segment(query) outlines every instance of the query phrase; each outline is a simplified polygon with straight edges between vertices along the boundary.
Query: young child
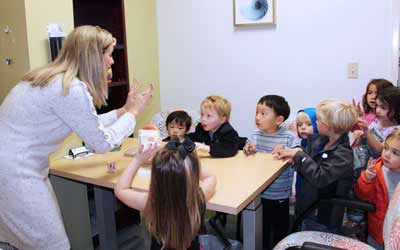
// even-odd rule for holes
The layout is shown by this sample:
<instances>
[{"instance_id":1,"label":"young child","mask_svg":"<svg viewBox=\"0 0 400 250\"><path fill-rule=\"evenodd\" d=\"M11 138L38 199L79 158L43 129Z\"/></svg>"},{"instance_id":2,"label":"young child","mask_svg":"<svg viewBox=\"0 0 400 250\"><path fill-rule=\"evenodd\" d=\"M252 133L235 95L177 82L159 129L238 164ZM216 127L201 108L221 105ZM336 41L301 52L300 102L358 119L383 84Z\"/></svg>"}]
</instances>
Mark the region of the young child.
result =
<instances>
[{"instance_id":1,"label":"young child","mask_svg":"<svg viewBox=\"0 0 400 250\"><path fill-rule=\"evenodd\" d=\"M391 82L385 79L373 79L367 84L366 91L362 98L362 110L359 102L356 104L354 98L353 100L353 104L357 109L357 110L368 125L372 123L372 121L376 119L377 118L375 113L376 103L376 99L379 94L382 90L383 89L388 87L392 87L393 85Z\"/></svg>"},{"instance_id":2,"label":"young child","mask_svg":"<svg viewBox=\"0 0 400 250\"><path fill-rule=\"evenodd\" d=\"M249 154L257 152L264 152L271 153L276 146L280 145L287 147L292 148L300 145L299 140L292 132L288 130L286 126L281 126L288 117L290 113L290 108L287 102L283 97L276 95L265 95L258 101L256 109L255 122L257 129L252 135L251 142L245 145L244 150L245 154ZM289 222L289 198L291 194L293 179L293 169L289 166L262 194L263 216L264 248L270 249L288 234Z\"/></svg>"},{"instance_id":3,"label":"young child","mask_svg":"<svg viewBox=\"0 0 400 250\"><path fill-rule=\"evenodd\" d=\"M189 138L195 142L200 142L196 145L196 149L209 153L213 157L230 157L235 155L239 149L243 148L247 138L240 137L236 131L229 122L231 107L230 103L224 98L220 96L207 96L200 105L201 113L200 123L196 127L195 132L188 134Z\"/></svg>"},{"instance_id":4,"label":"young child","mask_svg":"<svg viewBox=\"0 0 400 250\"><path fill-rule=\"evenodd\" d=\"M352 104L337 100L325 100L318 104L317 109L317 123L319 134L313 134L308 136L308 144L305 150L300 148L288 149L279 148L276 152L280 159L287 160L294 163L295 169L304 176L299 198L296 203L296 215L300 215L315 202L320 198L335 196L347 196L350 189L353 183L353 154L352 149L349 143L348 133L356 122L358 113ZM324 231L331 231L335 232L341 224L343 216L343 209L329 206L320 206L316 215L312 215L304 226L306 230L310 229Z\"/></svg>"},{"instance_id":5,"label":"young child","mask_svg":"<svg viewBox=\"0 0 400 250\"><path fill-rule=\"evenodd\" d=\"M153 237L152 242L151 249L175 249L179 250L190 249L199 249L198 240L195 240L203 222L206 201L210 199L215 190L216 182L215 176L209 174L200 167L200 163L194 150L195 144L186 138L182 144L177 137L173 137L166 145L163 149L159 150L155 144L143 151L141 149L138 154L124 171L114 189L116 196L127 205L133 208L143 212L143 216L149 231ZM149 192L143 192L131 189L131 185L141 165L145 162L149 161L154 156L152 162Z\"/></svg>"},{"instance_id":6,"label":"young child","mask_svg":"<svg viewBox=\"0 0 400 250\"><path fill-rule=\"evenodd\" d=\"M389 87L383 89L379 94L376 100L376 111L375 111L377 118L368 126L367 120L359 119L359 124L363 131L363 135L367 140L368 144L376 155L373 157L375 158L381 154L382 148L382 142L386 139L387 135L391 133L395 128L400 128L400 89L397 87Z\"/></svg>"},{"instance_id":7,"label":"young child","mask_svg":"<svg viewBox=\"0 0 400 250\"><path fill-rule=\"evenodd\" d=\"M162 140L164 141L168 141L174 136L178 137L182 143L185 138L186 134L190 129L192 122L192 120L188 113L182 110L177 110L179 111L174 111L170 113L167 117L166 122L166 126L168 133L168 137Z\"/></svg>"},{"instance_id":8,"label":"young child","mask_svg":"<svg viewBox=\"0 0 400 250\"><path fill-rule=\"evenodd\" d=\"M369 159L367 169L363 171L355 186L355 191L359 198L373 202L376 206L376 211L368 213L368 233L369 231L368 243L377 249L383 249L383 224L387 208L393 192L396 186L400 181L400 129L396 129L389 135L388 135L383 145L382 156L376 160Z\"/></svg>"},{"instance_id":9,"label":"young child","mask_svg":"<svg viewBox=\"0 0 400 250\"><path fill-rule=\"evenodd\" d=\"M306 148L308 135L313 134L317 134L318 130L316 122L316 108L304 108L306 109L299 110L296 117L296 131L301 140L301 144L302 148ZM301 174L300 174L295 171L292 191L291 202L293 204L299 196L301 188L301 183L303 178Z\"/></svg>"}]
</instances>

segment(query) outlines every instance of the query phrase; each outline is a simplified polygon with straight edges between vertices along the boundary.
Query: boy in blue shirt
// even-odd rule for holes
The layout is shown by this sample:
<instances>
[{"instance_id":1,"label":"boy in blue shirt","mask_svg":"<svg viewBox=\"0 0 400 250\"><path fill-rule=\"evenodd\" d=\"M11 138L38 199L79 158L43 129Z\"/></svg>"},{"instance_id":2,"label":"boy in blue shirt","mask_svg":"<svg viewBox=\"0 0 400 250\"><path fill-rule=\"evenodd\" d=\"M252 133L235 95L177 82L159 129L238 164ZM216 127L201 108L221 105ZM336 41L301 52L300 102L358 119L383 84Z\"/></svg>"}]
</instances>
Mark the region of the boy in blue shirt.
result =
<instances>
[{"instance_id":1,"label":"boy in blue shirt","mask_svg":"<svg viewBox=\"0 0 400 250\"><path fill-rule=\"evenodd\" d=\"M261 98L257 104L255 120L257 130L253 133L251 142L247 143L243 149L246 154L260 152L271 153L277 146L291 148L300 146L299 138L295 135L283 124L290 114L290 108L286 100L282 96L274 95L266 95ZM264 249L270 249L288 234L289 224L289 198L291 194L293 179L293 169L289 166L262 194L263 215Z\"/></svg>"}]
</instances>

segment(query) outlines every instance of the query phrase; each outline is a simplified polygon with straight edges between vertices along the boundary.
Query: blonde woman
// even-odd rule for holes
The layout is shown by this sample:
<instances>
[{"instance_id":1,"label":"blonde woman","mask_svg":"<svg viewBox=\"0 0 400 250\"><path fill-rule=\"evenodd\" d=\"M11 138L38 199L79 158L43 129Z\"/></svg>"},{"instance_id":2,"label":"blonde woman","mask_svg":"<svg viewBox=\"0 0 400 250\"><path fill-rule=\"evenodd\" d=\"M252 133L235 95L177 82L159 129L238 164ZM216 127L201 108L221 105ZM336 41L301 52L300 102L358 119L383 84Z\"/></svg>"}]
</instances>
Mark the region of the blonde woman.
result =
<instances>
[{"instance_id":1,"label":"blonde woman","mask_svg":"<svg viewBox=\"0 0 400 250\"><path fill-rule=\"evenodd\" d=\"M97 115L95 107L105 104L108 95L106 82L107 70L113 63L112 54L115 40L109 32L99 27L89 26L82 26L73 30L67 38L59 55L53 63L27 73L20 82L10 92L0 107L0 205L0 242L5 242L23 250L68 250L70 246L64 227L55 195L48 178L48 156L57 149L66 137L72 132L76 132L87 145L98 153L103 153L112 149L133 132L136 122L136 118L143 110L151 97L152 85L139 95L134 89L130 91L125 105L121 108L102 115Z\"/></svg>"}]
</instances>

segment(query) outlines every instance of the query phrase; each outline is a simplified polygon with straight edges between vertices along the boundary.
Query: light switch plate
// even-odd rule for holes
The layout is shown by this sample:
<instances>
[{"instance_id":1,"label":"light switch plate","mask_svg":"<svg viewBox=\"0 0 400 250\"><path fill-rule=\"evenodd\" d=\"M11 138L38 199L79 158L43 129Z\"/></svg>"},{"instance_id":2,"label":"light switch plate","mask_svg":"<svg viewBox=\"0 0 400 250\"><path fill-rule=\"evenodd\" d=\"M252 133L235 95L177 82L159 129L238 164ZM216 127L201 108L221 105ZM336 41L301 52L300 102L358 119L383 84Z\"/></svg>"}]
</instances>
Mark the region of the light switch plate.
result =
<instances>
[{"instance_id":1,"label":"light switch plate","mask_svg":"<svg viewBox=\"0 0 400 250\"><path fill-rule=\"evenodd\" d=\"M359 67L358 63L349 63L347 67L347 78L350 79L358 79L358 73Z\"/></svg>"}]
</instances>

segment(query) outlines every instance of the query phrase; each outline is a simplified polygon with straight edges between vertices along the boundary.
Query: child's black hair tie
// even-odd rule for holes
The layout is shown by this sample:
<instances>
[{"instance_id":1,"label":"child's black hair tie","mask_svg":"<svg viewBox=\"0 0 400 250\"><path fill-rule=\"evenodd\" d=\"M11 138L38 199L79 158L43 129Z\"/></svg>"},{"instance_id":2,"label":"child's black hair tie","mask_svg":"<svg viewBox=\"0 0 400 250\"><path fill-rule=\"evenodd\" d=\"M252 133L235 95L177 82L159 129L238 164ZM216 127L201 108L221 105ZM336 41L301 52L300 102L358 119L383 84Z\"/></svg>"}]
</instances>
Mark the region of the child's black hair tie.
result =
<instances>
[{"instance_id":1,"label":"child's black hair tie","mask_svg":"<svg viewBox=\"0 0 400 250\"><path fill-rule=\"evenodd\" d=\"M181 155L184 158L195 149L195 145L190 139L186 138L185 138L183 142L181 143L178 137L172 137L170 141L167 143L165 147L169 150L177 150Z\"/></svg>"}]
</instances>

